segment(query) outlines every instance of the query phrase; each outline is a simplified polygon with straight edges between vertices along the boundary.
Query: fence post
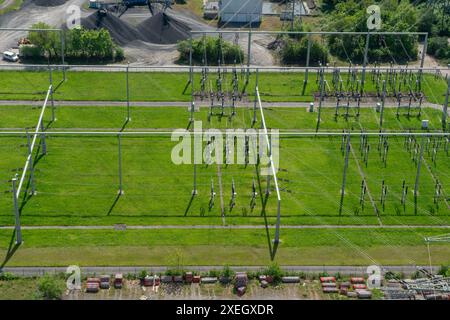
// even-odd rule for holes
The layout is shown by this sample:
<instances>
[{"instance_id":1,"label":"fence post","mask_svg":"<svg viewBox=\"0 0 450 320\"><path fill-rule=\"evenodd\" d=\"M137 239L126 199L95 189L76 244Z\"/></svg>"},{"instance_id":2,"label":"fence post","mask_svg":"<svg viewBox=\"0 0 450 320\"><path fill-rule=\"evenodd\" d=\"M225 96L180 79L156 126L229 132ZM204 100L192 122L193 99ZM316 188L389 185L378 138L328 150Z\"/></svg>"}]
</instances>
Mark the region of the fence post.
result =
<instances>
[{"instance_id":1,"label":"fence post","mask_svg":"<svg viewBox=\"0 0 450 320\"><path fill-rule=\"evenodd\" d=\"M317 124L316 133L319 129L321 120L321 112L323 100L324 81L324 73L325 71L323 67L321 67L320 72L321 73L320 78L320 94L318 112Z\"/></svg>"},{"instance_id":2,"label":"fence post","mask_svg":"<svg viewBox=\"0 0 450 320\"><path fill-rule=\"evenodd\" d=\"M65 52L64 54L65 48L65 30L62 29L60 32L61 44L61 57L62 61L63 77L63 81L66 81L65 63Z\"/></svg>"},{"instance_id":3,"label":"fence post","mask_svg":"<svg viewBox=\"0 0 450 320\"><path fill-rule=\"evenodd\" d=\"M310 59L311 43L311 36L312 35L308 34L308 40L307 53L306 62L305 79L305 84L307 84L308 80L309 67L310 63Z\"/></svg>"},{"instance_id":4,"label":"fence post","mask_svg":"<svg viewBox=\"0 0 450 320\"><path fill-rule=\"evenodd\" d=\"M247 85L249 82L250 71L251 55L251 45L252 33L251 28L248 33L248 49L247 56L248 54L247 65L246 83Z\"/></svg>"},{"instance_id":5,"label":"fence post","mask_svg":"<svg viewBox=\"0 0 450 320\"><path fill-rule=\"evenodd\" d=\"M129 86L129 64L128 62L126 69L126 87L127 105L127 116L126 120L129 121L131 121L130 107L130 103Z\"/></svg>"}]
</instances>

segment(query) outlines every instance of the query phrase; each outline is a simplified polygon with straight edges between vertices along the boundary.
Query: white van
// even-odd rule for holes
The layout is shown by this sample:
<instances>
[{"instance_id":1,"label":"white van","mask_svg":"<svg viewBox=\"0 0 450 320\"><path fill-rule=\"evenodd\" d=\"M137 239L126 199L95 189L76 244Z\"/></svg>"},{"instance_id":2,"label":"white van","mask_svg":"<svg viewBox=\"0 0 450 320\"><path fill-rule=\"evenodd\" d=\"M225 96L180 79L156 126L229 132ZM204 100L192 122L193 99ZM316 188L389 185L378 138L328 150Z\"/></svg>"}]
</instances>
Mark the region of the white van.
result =
<instances>
[{"instance_id":1,"label":"white van","mask_svg":"<svg viewBox=\"0 0 450 320\"><path fill-rule=\"evenodd\" d=\"M13 62L17 62L19 59L18 55L15 53L10 51L7 51L3 52L3 59L7 61Z\"/></svg>"}]
</instances>

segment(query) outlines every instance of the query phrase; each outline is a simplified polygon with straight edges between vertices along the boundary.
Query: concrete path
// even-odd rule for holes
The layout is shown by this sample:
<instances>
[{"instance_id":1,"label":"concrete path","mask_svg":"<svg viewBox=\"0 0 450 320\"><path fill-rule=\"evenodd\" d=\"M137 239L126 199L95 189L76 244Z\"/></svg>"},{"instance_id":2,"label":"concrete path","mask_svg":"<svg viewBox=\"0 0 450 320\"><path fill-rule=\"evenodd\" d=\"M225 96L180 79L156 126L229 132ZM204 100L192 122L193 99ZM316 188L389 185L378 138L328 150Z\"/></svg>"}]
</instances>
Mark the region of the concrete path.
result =
<instances>
[{"instance_id":1,"label":"concrete path","mask_svg":"<svg viewBox=\"0 0 450 320\"><path fill-rule=\"evenodd\" d=\"M282 225L281 229L414 229L419 228L444 229L450 229L450 225L408 225L402 224L404 225ZM133 230L142 230L149 229L147 230L160 229L193 229L265 229L266 225L131 225L126 227L126 229ZM97 225L83 226L63 226L58 225L54 226L22 226L22 230L97 230L101 229L105 230L123 229L122 227L111 225L105 225L101 226ZM0 226L0 230L13 230L15 226ZM276 225L271 225L267 228L273 229Z\"/></svg>"},{"instance_id":2,"label":"concrete path","mask_svg":"<svg viewBox=\"0 0 450 320\"><path fill-rule=\"evenodd\" d=\"M316 274L326 272L332 275L338 273L342 275L352 275L361 276L367 274L367 266L281 266L282 269L288 272L302 272L310 274ZM93 275L122 273L125 274L137 274L143 270L154 273L163 273L170 267L162 266L106 266L102 267L94 266L81 267L81 275ZM68 267L5 267L2 271L12 273L21 276L38 276L47 273L65 273ZM393 272L402 272L409 275L415 272L419 267L429 270L430 266L424 266L405 265L401 266L380 266L384 272L390 271ZM267 266L229 266L232 270L237 272L241 271L254 272L262 270L267 268ZM213 270L222 270L224 266L185 266L186 269L201 272L207 272ZM439 266L432 266L433 271L439 270Z\"/></svg>"}]
</instances>

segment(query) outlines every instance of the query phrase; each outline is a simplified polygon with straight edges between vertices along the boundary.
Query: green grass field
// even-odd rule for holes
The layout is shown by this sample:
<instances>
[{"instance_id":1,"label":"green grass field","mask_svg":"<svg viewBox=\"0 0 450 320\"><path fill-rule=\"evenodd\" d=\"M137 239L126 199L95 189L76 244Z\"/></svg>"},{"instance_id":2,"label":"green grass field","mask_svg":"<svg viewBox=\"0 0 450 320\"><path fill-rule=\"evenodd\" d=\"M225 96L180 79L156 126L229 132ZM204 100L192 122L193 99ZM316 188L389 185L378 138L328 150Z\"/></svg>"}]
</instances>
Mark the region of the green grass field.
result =
<instances>
[{"instance_id":1,"label":"green grass field","mask_svg":"<svg viewBox=\"0 0 450 320\"><path fill-rule=\"evenodd\" d=\"M367 166L360 150L360 137L352 136L344 201L340 215L340 195L345 157L341 149L342 139L338 136L311 136L282 135L280 139L280 169L278 176L282 200L281 209L281 225L395 225L395 229L281 229L281 242L275 259L281 264L365 264L373 262L388 264L426 264L428 257L423 237L446 232L431 226L448 226L450 222L448 195L450 184L450 162L444 139L417 140L425 146L417 199L412 196L418 168L402 137L390 137L386 166L377 148L378 136L368 137L370 148ZM125 135L121 138L124 195L119 196L118 155L118 138L113 135L50 135L46 138L48 154L41 156L37 147L34 152L36 195L29 195L30 187L28 178L19 199L22 225L31 226L109 226L120 223L131 225L274 225L276 221L276 202L273 182L270 196L265 203L267 180L255 165L222 165L219 170L217 165L198 165L198 195L192 198L193 180L193 165L174 165L171 160L171 152L176 143L167 135ZM10 259L5 259L8 265L99 265L168 264L176 251L182 251L186 264L265 264L271 259L269 250L274 229L170 229L113 231L109 230L23 230L24 243ZM57 107L55 111L57 121L51 122L51 108L46 110L44 121L47 131L95 131L126 132L155 130L166 131L188 127L189 111L180 107L131 107L131 122L125 123L126 104L122 107ZM68 100L123 100L122 83L124 74L71 72L67 82L58 87L57 98ZM0 225L14 226L14 219L10 180L16 172L20 174L27 155L25 135L0 134ZM141 87L131 86L133 100L187 101L190 93L182 94L186 75L157 73L151 74L131 74L133 83L142 83ZM0 99L43 99L47 73L25 72L20 74L10 73L11 81L0 80ZM379 114L371 108L362 108L359 119L352 108L349 119L334 116L334 108L323 108L319 132L344 130L378 132ZM317 111L311 114L304 108L268 108L264 110L267 126L284 132L316 130ZM390 132L408 131L421 132L421 119L430 120L430 132L441 132L441 111L431 108L424 108L420 117L414 112L410 118L403 114L397 117L395 108L385 108L383 129ZM292 74L273 74L260 82L266 101L300 101L312 98L313 80L308 96L296 95L294 90L303 78ZM20 131L35 126L41 109L28 106L2 106L0 110L0 127L2 131ZM203 120L203 128L251 128L252 108L238 108L234 119L214 117L208 122L207 108L203 108L195 114L196 120ZM448 263L449 246L444 244L432 247L434 263ZM0 256L7 256L13 234L10 229L0 231ZM372 199L366 194L363 207L360 202L361 183L365 179ZM254 208L250 206L253 180L257 187L258 197ZM230 205L232 180L236 185L236 205L231 210ZM380 201L382 180L388 188L385 206ZM213 208L209 208L211 181L217 194ZM401 203L403 179L409 189L405 204ZM441 82L427 75L435 90L440 90ZM435 200L435 186L437 181L442 185L441 195ZM403 229L403 224L417 227ZM432 92L437 100L442 96ZM436 157L432 153L436 143ZM21 88L19 93L14 84Z\"/></svg>"},{"instance_id":2,"label":"green grass field","mask_svg":"<svg viewBox=\"0 0 450 320\"><path fill-rule=\"evenodd\" d=\"M65 266L71 264L77 264L81 266L94 265L173 265L177 260L186 265L222 265L227 263L233 265L267 265L270 261L268 238L264 230L188 230L164 229L166 230L131 230L123 231L101 230L25 230L23 234L25 241L23 245L9 262L9 266L33 265L38 266ZM283 230L280 245L277 252L277 261L284 265L360 265L381 264L385 265L398 264L428 264L428 253L422 237L439 234L443 230L420 229L376 229L345 229ZM430 246L434 264L445 264L450 262L450 247L444 243ZM5 252L11 239L11 231L0 230L0 253Z\"/></svg>"},{"instance_id":3,"label":"green grass field","mask_svg":"<svg viewBox=\"0 0 450 320\"><path fill-rule=\"evenodd\" d=\"M71 71L67 72L67 80L59 86L56 85L62 80L62 72L55 72L53 74L53 82L56 88L55 98L60 100L115 101L126 101L126 75L122 72L79 72ZM129 72L129 92L131 101L190 101L191 93L191 85L187 86L189 77L189 73L137 72ZM315 73L311 72L308 84L303 92L304 73L261 73L259 77L259 85L262 101L289 102L307 102L314 101L313 95L319 91ZM49 73L43 71L39 72L27 71L0 71L0 100L41 100L49 85ZM435 79L434 75L425 74L423 84L423 91L427 100L432 103L444 103L446 84L444 79ZM252 73L247 89L249 96L253 98L256 78L255 73ZM223 82L223 90L232 91L231 73L227 73ZM368 75L366 82L366 93L376 93L375 84ZM201 74L194 73L194 92L201 92L200 80ZM208 80L208 87L215 86L217 74L210 74ZM245 77L239 76L240 82L240 90L242 90L245 82ZM325 77L331 87L332 77L331 72ZM346 84L346 76L344 72L341 77ZM408 88L403 87L402 91L407 92Z\"/></svg>"},{"instance_id":4,"label":"green grass field","mask_svg":"<svg viewBox=\"0 0 450 320\"><path fill-rule=\"evenodd\" d=\"M32 197L23 196L22 222L27 225L109 225L114 223L141 224L222 224L221 209L218 198L213 208L209 209L211 180L219 190L217 165L201 165L198 172L199 195L192 200L190 195L193 188L193 165L174 165L171 160L171 150L176 144L166 135L156 136L122 136L122 159L124 196L117 197L119 184L118 169L118 137L72 136L51 136L47 138L48 154L37 160L35 178L38 194ZM379 219L386 224L405 224L404 217L408 224L440 225L449 223L449 210L444 196L449 184L450 167L443 143L438 150L436 162L432 162L428 151L424 158L430 169L424 166L420 178L420 194L416 207L412 193L417 169L404 145L404 138L390 138L387 166L383 164L376 148L379 138L370 138L371 151L367 168L362 161L357 136L352 143L355 154L351 156L347 179L346 193L342 214L338 214L344 157L340 149L341 137L285 137L280 140L280 187L283 193L283 224L379 224ZM266 216L262 215L266 178L258 175L254 165L230 165L221 167L225 216L227 224L263 224L266 217L271 225L275 222L276 206L274 197L269 197L266 207ZM85 130L89 128L115 130L123 125L125 109L116 107L61 107L56 110L57 121L50 124L50 109L45 118L50 130ZM142 128L174 129L186 127L189 113L183 108L133 108L133 119L126 128L133 131ZM276 108L266 111L267 125L285 130L313 130L316 115L302 109ZM5 181L11 178L13 170L22 167L26 152L24 137L2 136L1 152L4 160L0 163L1 177ZM25 107L3 107L1 127L16 128L31 127L41 109ZM351 127L356 130L370 122L375 129L377 113L370 109L362 109L361 122L354 118L348 122L343 118L334 119L333 109L324 113L323 127L334 131ZM246 128L251 122L251 109L241 108L233 120L213 118L209 124L206 120L207 114L205 109L196 114L196 118L203 119L204 127L223 128ZM396 118L394 109L386 109L386 127L394 131L420 128L420 118ZM10 194L5 193L0 199L0 223L13 225ZM359 202L362 177L357 165L361 167L380 215L378 219L368 196L365 200L364 211ZM255 208L250 208L252 180L262 187ZM389 191L384 211L380 207L381 180L386 181ZM422 114L438 127L440 112L427 108ZM439 180L444 190L437 206L433 203L435 179ZM235 207L230 211L231 185L234 178L238 195ZM410 189L404 209L400 202L403 179Z\"/></svg>"}]
</instances>

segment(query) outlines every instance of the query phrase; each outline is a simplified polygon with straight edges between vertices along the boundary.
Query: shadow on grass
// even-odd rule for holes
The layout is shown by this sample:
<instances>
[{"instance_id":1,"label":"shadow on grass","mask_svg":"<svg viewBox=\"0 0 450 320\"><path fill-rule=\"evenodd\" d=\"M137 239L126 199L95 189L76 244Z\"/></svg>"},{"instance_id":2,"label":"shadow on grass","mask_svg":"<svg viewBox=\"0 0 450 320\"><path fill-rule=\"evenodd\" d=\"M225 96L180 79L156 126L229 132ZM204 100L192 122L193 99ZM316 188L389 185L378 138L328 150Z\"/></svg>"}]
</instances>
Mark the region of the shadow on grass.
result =
<instances>
[{"instance_id":1,"label":"shadow on grass","mask_svg":"<svg viewBox=\"0 0 450 320\"><path fill-rule=\"evenodd\" d=\"M110 216L115 207L119 200L121 196L121 193L119 192L116 197L112 204L107 213L107 216Z\"/></svg>"},{"instance_id":2,"label":"shadow on grass","mask_svg":"<svg viewBox=\"0 0 450 320\"><path fill-rule=\"evenodd\" d=\"M12 234L10 242L8 248L7 252L0 266L0 272L2 272L2 270L6 265L11 258L12 258L14 254L20 246L20 245L14 242L15 236L16 231L14 230Z\"/></svg>"},{"instance_id":3,"label":"shadow on grass","mask_svg":"<svg viewBox=\"0 0 450 320\"><path fill-rule=\"evenodd\" d=\"M119 132L123 132L126 128L129 122L129 119L127 118L119 131Z\"/></svg>"},{"instance_id":4,"label":"shadow on grass","mask_svg":"<svg viewBox=\"0 0 450 320\"><path fill-rule=\"evenodd\" d=\"M268 244L269 252L271 260L272 262L275 258L278 247L278 243L272 243L269 226L266 213L266 208L268 200L270 195L266 191L263 195L263 190L261 184L261 178L259 172L259 165L255 166L258 184L259 192L260 192L261 206L261 217L263 217L264 218L265 228Z\"/></svg>"},{"instance_id":5,"label":"shadow on grass","mask_svg":"<svg viewBox=\"0 0 450 320\"><path fill-rule=\"evenodd\" d=\"M186 217L190 209L192 204L195 197L195 195L193 192L186 208L184 216Z\"/></svg>"}]
</instances>

